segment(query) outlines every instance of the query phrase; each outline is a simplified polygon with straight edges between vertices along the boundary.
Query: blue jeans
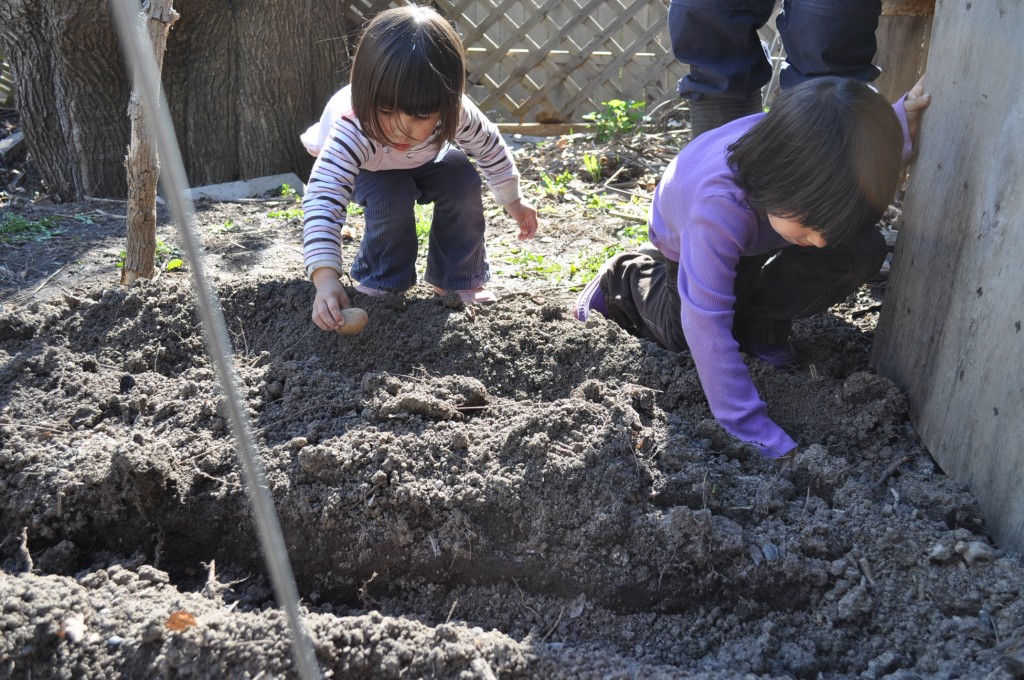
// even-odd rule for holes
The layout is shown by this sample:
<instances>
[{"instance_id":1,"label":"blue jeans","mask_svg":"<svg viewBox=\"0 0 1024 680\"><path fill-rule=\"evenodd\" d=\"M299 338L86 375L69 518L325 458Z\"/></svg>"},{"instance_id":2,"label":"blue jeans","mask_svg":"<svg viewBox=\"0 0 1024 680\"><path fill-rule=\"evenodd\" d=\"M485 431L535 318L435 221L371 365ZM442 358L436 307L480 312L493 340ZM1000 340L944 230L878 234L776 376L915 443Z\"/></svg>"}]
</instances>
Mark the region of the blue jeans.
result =
<instances>
[{"instance_id":1,"label":"blue jeans","mask_svg":"<svg viewBox=\"0 0 1024 680\"><path fill-rule=\"evenodd\" d=\"M707 96L731 98L743 98L756 94L771 78L771 67L756 32L769 20L777 0L670 0L669 25L674 55L679 61L690 65L690 74L679 81L679 93L692 101ZM787 56L788 67L783 70L779 83L784 89L816 76L850 77L869 83L881 73L872 63L877 47L875 34L881 9L881 0L784 0L783 9L776 22Z\"/></svg>"},{"instance_id":2,"label":"blue jeans","mask_svg":"<svg viewBox=\"0 0 1024 680\"><path fill-rule=\"evenodd\" d=\"M351 268L351 276L363 285L380 290L399 292L407 290L417 282L415 267L418 249L414 204L435 203L429 235L425 279L428 283L449 290L481 288L490 278L484 243L485 224L481 193L481 179L466 155L457 148L449 147L441 157L418 167L406 170L361 171L357 176L354 189L354 200L365 208L365 233Z\"/></svg>"}]
</instances>

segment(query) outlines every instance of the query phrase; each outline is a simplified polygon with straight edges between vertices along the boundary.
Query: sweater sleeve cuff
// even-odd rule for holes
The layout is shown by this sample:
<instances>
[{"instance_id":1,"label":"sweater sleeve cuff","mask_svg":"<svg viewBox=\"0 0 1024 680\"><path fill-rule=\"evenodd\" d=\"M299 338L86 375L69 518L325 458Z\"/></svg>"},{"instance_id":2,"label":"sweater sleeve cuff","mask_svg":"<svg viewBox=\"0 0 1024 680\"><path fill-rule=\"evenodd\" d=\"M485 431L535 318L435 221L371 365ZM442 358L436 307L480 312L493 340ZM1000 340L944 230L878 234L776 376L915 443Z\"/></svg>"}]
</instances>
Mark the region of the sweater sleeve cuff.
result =
<instances>
[{"instance_id":1,"label":"sweater sleeve cuff","mask_svg":"<svg viewBox=\"0 0 1024 680\"><path fill-rule=\"evenodd\" d=\"M306 275L310 280L314 271L323 267L331 268L338 272L340 276L345 273L342 265L340 262L333 260L317 260L306 265Z\"/></svg>"},{"instance_id":2,"label":"sweater sleeve cuff","mask_svg":"<svg viewBox=\"0 0 1024 680\"><path fill-rule=\"evenodd\" d=\"M797 447L796 442L784 432L780 429L775 437L769 443L757 442L756 444L762 457L769 458L781 458Z\"/></svg>"},{"instance_id":3,"label":"sweater sleeve cuff","mask_svg":"<svg viewBox=\"0 0 1024 680\"><path fill-rule=\"evenodd\" d=\"M510 181L491 186L491 190L495 197L497 203L503 207L508 205L513 202L522 198L518 177L515 181Z\"/></svg>"}]
</instances>

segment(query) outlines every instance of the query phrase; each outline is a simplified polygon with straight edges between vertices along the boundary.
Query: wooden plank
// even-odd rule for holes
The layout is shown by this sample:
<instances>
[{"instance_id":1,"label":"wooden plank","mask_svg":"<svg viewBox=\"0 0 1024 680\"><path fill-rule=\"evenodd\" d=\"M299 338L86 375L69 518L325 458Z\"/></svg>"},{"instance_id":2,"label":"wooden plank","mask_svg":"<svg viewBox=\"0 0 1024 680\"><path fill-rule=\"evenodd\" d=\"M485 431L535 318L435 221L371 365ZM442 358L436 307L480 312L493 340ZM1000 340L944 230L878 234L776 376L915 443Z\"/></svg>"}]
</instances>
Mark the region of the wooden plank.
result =
<instances>
[{"instance_id":1,"label":"wooden plank","mask_svg":"<svg viewBox=\"0 0 1024 680\"><path fill-rule=\"evenodd\" d=\"M1018 186L1024 170L1024 100L1008 78L1024 67L1024 50L1018 31L1024 20L1024 2L942 2L937 9L931 41L943 48L931 51L929 69L932 104L922 120L919 157L913 167L905 204L906 225L901 228L887 294L877 332L872 363L908 392L912 417L924 444L949 476L968 485L977 498L992 534L1006 548L1024 551L1024 269L1020 262L1024 247L1024 196Z\"/></svg>"},{"instance_id":2,"label":"wooden plank","mask_svg":"<svg viewBox=\"0 0 1024 680\"><path fill-rule=\"evenodd\" d=\"M543 137L552 136L558 136L589 131L592 126L588 123L577 123L573 124L555 123L551 124L539 123L505 123L496 125L501 133L506 134Z\"/></svg>"},{"instance_id":3,"label":"wooden plank","mask_svg":"<svg viewBox=\"0 0 1024 680\"><path fill-rule=\"evenodd\" d=\"M931 16L881 16L876 34L878 49L874 63L882 68L882 73L873 84L888 101L894 101L910 89L924 71L927 54Z\"/></svg>"}]
</instances>

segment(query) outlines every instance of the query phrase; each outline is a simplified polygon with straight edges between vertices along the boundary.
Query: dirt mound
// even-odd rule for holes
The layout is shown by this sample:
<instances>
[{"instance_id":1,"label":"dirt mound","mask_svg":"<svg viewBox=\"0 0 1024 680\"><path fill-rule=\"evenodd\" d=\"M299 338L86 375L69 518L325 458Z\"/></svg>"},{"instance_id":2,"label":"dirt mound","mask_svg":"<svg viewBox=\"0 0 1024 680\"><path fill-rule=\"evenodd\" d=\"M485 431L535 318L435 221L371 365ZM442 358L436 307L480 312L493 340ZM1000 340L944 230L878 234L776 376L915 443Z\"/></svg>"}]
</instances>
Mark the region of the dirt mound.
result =
<instances>
[{"instance_id":1,"label":"dirt mound","mask_svg":"<svg viewBox=\"0 0 1024 680\"><path fill-rule=\"evenodd\" d=\"M725 434L710 417L690 356L666 352L599 319L580 325L567 314L566 299L523 291L488 307L465 307L417 289L406 298L352 299L371 315L363 334L349 337L318 331L308 322L310 285L296 278L253 274L225 281L219 291L236 350L238 368L321 666L338 676L490 678L739 676L814 677L1012 677L1016 641L1024 631L1024 563L991 547L973 498L938 471L908 427L905 395L866 367L869 338L857 325L872 301L859 300L798 328L805 369L784 375L752 361L751 371L775 418L805 446L798 468L783 472ZM24 306L9 305L0 317L0 555L1 559L0 677L245 677L290 675L292 669L284 619L273 607L241 479L189 287L180 277L121 290L86 288Z\"/></svg>"}]
</instances>

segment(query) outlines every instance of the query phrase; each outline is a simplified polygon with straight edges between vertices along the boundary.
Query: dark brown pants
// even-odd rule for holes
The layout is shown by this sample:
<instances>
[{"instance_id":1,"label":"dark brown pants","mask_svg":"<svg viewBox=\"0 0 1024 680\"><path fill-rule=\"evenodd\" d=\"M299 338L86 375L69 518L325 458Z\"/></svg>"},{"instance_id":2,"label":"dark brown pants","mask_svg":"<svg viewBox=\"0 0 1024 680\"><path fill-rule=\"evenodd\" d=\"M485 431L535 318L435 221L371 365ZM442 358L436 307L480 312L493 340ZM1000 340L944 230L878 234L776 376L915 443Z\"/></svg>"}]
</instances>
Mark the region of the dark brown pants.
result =
<instances>
[{"instance_id":1,"label":"dark brown pants","mask_svg":"<svg viewBox=\"0 0 1024 680\"><path fill-rule=\"evenodd\" d=\"M741 257L735 283L736 298L733 334L740 343L754 342L781 344L787 342L793 319L812 316L845 299L879 270L887 252L885 240L877 230L872 230L861 239L842 246L822 248L791 246L755 257ZM652 340L668 350L679 351L687 348L680 320L680 300L677 287L678 263L671 260L662 262L639 253L623 253L610 260L601 279L600 286L611 319L635 335Z\"/></svg>"}]
</instances>

